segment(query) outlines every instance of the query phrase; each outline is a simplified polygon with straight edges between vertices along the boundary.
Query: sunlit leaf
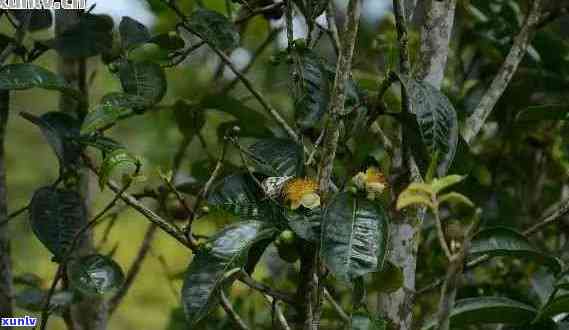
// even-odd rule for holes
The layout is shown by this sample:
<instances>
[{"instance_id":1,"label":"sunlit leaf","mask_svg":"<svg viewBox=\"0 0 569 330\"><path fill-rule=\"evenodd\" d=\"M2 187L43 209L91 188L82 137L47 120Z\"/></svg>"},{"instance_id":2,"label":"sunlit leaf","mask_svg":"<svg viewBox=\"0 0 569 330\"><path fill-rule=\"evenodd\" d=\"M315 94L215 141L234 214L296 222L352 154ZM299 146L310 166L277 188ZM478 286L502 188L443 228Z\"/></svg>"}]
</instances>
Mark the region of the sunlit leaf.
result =
<instances>
[{"instance_id":1,"label":"sunlit leaf","mask_svg":"<svg viewBox=\"0 0 569 330\"><path fill-rule=\"evenodd\" d=\"M474 236L471 243L470 254L472 258L487 254L491 257L504 256L527 258L543 264L551 269L555 273L560 272L563 267L560 260L546 253L540 251L531 245L525 236L513 230L502 227L496 227L482 230Z\"/></svg>"},{"instance_id":2,"label":"sunlit leaf","mask_svg":"<svg viewBox=\"0 0 569 330\"><path fill-rule=\"evenodd\" d=\"M103 161L100 171L99 176L99 184L101 189L103 189L107 183L113 173L119 171L123 174L132 175L140 165L140 160L139 160L125 149L117 149L107 155Z\"/></svg>"},{"instance_id":3,"label":"sunlit leaf","mask_svg":"<svg viewBox=\"0 0 569 330\"><path fill-rule=\"evenodd\" d=\"M355 278L381 269L386 255L388 231L388 220L385 211L379 206L366 199L360 199L349 193L340 193L332 199L323 216L321 252L324 262L338 279L345 281L350 281Z\"/></svg>"},{"instance_id":4,"label":"sunlit leaf","mask_svg":"<svg viewBox=\"0 0 569 330\"><path fill-rule=\"evenodd\" d=\"M87 224L87 214L83 199L79 196L77 192L70 190L57 189L52 187L44 187L37 190L34 194L29 207L29 216L33 232L47 249L54 255L54 260L60 262L68 251L75 237L83 226ZM79 246L84 237L82 236L77 241Z\"/></svg>"},{"instance_id":5,"label":"sunlit leaf","mask_svg":"<svg viewBox=\"0 0 569 330\"><path fill-rule=\"evenodd\" d=\"M533 307L511 299L500 297L478 297L476 298L468 298L457 301L451 312L451 327L456 327L471 324L493 324L497 323L512 324L522 324L530 322L536 316L537 312ZM432 320L422 327L422 330L434 329L436 325L436 320Z\"/></svg>"},{"instance_id":6,"label":"sunlit leaf","mask_svg":"<svg viewBox=\"0 0 569 330\"><path fill-rule=\"evenodd\" d=\"M475 206L473 202L467 197L459 193L455 192L450 192L439 197L438 200L440 204L447 203L456 204L454 205L461 204L465 205L469 207L473 207Z\"/></svg>"},{"instance_id":7,"label":"sunlit leaf","mask_svg":"<svg viewBox=\"0 0 569 330\"><path fill-rule=\"evenodd\" d=\"M122 144L108 137L100 135L86 135L77 138L77 142L83 145L90 146L95 148L106 153L114 152L116 149L123 149L124 147Z\"/></svg>"},{"instance_id":8,"label":"sunlit leaf","mask_svg":"<svg viewBox=\"0 0 569 330\"><path fill-rule=\"evenodd\" d=\"M418 192L409 190L404 190L398 197L396 206L397 210L401 210L410 206L421 207L428 207L434 209L435 207L430 197L422 192Z\"/></svg>"},{"instance_id":9,"label":"sunlit leaf","mask_svg":"<svg viewBox=\"0 0 569 330\"><path fill-rule=\"evenodd\" d=\"M247 259L249 250L254 243L270 237L275 233L273 227L267 227L266 222L248 221L230 225L210 239L193 259L189 267L185 277L181 295L186 317L192 327L206 316L218 302L218 291L225 285L231 285L230 281L223 283L226 273L234 269L243 267Z\"/></svg>"},{"instance_id":10,"label":"sunlit leaf","mask_svg":"<svg viewBox=\"0 0 569 330\"><path fill-rule=\"evenodd\" d=\"M450 187L457 184L465 179L465 177L464 176L456 175L450 175L439 178L436 178L432 180L431 186L436 195L437 194L441 192L441 191Z\"/></svg>"},{"instance_id":11,"label":"sunlit leaf","mask_svg":"<svg viewBox=\"0 0 569 330\"><path fill-rule=\"evenodd\" d=\"M105 256L96 254L83 257L70 263L69 275L69 279L71 287L85 295L90 296L99 296L116 290L124 283L124 275L120 266L115 261Z\"/></svg>"}]
</instances>

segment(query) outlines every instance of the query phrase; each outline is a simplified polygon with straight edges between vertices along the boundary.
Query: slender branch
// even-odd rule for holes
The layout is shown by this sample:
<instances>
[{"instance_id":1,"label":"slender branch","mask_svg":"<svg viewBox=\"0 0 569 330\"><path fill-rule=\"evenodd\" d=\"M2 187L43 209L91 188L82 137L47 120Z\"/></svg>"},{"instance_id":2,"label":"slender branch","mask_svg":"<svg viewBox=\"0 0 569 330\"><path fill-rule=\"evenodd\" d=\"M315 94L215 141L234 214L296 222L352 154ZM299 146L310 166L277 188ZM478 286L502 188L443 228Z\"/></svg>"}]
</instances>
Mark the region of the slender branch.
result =
<instances>
[{"instance_id":1,"label":"slender branch","mask_svg":"<svg viewBox=\"0 0 569 330\"><path fill-rule=\"evenodd\" d=\"M334 1L329 1L325 13L328 27L327 32L331 39L334 50L338 56L341 48L342 48L341 43L340 37L338 31L335 14L336 10Z\"/></svg>"},{"instance_id":2,"label":"slender branch","mask_svg":"<svg viewBox=\"0 0 569 330\"><path fill-rule=\"evenodd\" d=\"M440 217L438 209L438 207L437 207L433 210L436 226L438 239L441 247L443 250L445 255L450 262L452 259L452 254L450 250L444 234Z\"/></svg>"},{"instance_id":3,"label":"slender branch","mask_svg":"<svg viewBox=\"0 0 569 330\"><path fill-rule=\"evenodd\" d=\"M541 15L541 10L542 0L534 0L529 14L520 32L516 37L512 46L507 56L498 73L485 93L476 108L466 121L463 132L463 137L467 143L471 143L474 138L479 132L492 111L494 107L508 86L518 67L525 55L528 47L530 44L533 33L536 29Z\"/></svg>"},{"instance_id":4,"label":"slender branch","mask_svg":"<svg viewBox=\"0 0 569 330\"><path fill-rule=\"evenodd\" d=\"M170 236L172 237L185 246L193 250L197 250L197 242L188 241L185 235L177 228L151 210L131 195L127 193L123 193L120 197L123 201L150 221L159 227ZM90 169L99 177L99 171L87 156L83 158ZM117 193L121 190L119 187L114 181L110 180L105 184L114 192Z\"/></svg>"},{"instance_id":5,"label":"slender branch","mask_svg":"<svg viewBox=\"0 0 569 330\"><path fill-rule=\"evenodd\" d=\"M559 204L557 208L548 215L542 218L539 222L525 230L523 234L528 237L533 235L544 229L546 227L554 223L560 219L569 212L569 199L566 199Z\"/></svg>"},{"instance_id":6,"label":"slender branch","mask_svg":"<svg viewBox=\"0 0 569 330\"><path fill-rule=\"evenodd\" d=\"M7 218L1 221L0 222L0 227L4 226L6 224L21 214L27 211L29 207L29 205L27 205L23 207L15 211L14 211L7 216Z\"/></svg>"},{"instance_id":7,"label":"slender branch","mask_svg":"<svg viewBox=\"0 0 569 330\"><path fill-rule=\"evenodd\" d=\"M223 290L219 290L220 300L222 306L225 311L232 320L237 326L239 329L244 330L249 330L249 328L233 308Z\"/></svg>"},{"instance_id":8,"label":"slender branch","mask_svg":"<svg viewBox=\"0 0 569 330\"><path fill-rule=\"evenodd\" d=\"M137 254L132 263L127 274L126 274L124 283L116 294L110 299L109 306L109 315L113 314L133 284L135 279L139 273L141 269L142 264L150 250L151 244L156 232L158 227L153 223L149 224L149 225L139 249Z\"/></svg>"},{"instance_id":9,"label":"slender branch","mask_svg":"<svg viewBox=\"0 0 569 330\"><path fill-rule=\"evenodd\" d=\"M333 308L340 317L344 323L348 324L352 321L348 315L343 309L335 300L330 293L325 287L324 289L324 296L332 306Z\"/></svg>"},{"instance_id":10,"label":"slender branch","mask_svg":"<svg viewBox=\"0 0 569 330\"><path fill-rule=\"evenodd\" d=\"M263 296L268 303L273 307L277 315L277 318L283 329L284 330L291 330L291 329L285 317L281 307L280 307L278 302L275 298L270 296L271 295L263 294Z\"/></svg>"},{"instance_id":11,"label":"slender branch","mask_svg":"<svg viewBox=\"0 0 569 330\"><path fill-rule=\"evenodd\" d=\"M175 6L170 1L166 1L166 4L176 12L177 16L181 19L184 24L182 26L185 30L201 38L220 58L224 63L236 76L251 93L269 114L285 131L294 141L299 141L299 136L285 120L278 110L275 109L266 99L261 92L256 89L253 85L252 82L237 69L231 60L226 54L213 44L207 40L204 39L198 32L193 30L187 23L187 17Z\"/></svg>"},{"instance_id":12,"label":"slender branch","mask_svg":"<svg viewBox=\"0 0 569 330\"><path fill-rule=\"evenodd\" d=\"M255 16L262 14L266 12L270 12L276 9L283 7L286 4L282 1L276 1L273 3L262 7L258 7L248 11L246 15L241 17L237 18L234 23L237 24L241 24L246 22Z\"/></svg>"},{"instance_id":13,"label":"slender branch","mask_svg":"<svg viewBox=\"0 0 569 330\"><path fill-rule=\"evenodd\" d=\"M296 306L296 301L293 296L289 294L270 287L260 282L254 280L250 275L245 272L241 272L239 280L250 288L272 297L275 299L282 301L292 306Z\"/></svg>"}]
</instances>

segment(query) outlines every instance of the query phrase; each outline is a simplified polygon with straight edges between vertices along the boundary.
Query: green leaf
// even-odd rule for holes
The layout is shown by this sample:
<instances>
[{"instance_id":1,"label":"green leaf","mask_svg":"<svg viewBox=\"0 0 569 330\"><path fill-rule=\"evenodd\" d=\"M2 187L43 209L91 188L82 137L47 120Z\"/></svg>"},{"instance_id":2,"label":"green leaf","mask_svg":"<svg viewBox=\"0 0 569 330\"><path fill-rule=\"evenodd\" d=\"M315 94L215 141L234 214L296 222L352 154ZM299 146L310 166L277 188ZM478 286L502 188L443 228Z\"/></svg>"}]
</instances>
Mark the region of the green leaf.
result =
<instances>
[{"instance_id":1,"label":"green leaf","mask_svg":"<svg viewBox=\"0 0 569 330\"><path fill-rule=\"evenodd\" d=\"M292 68L295 78L293 81L293 92L295 111L295 118L298 125L303 129L307 129L317 126L328 109L330 94L330 81L325 70L322 59L315 53L309 50L293 52L294 64Z\"/></svg>"},{"instance_id":2,"label":"green leaf","mask_svg":"<svg viewBox=\"0 0 569 330\"><path fill-rule=\"evenodd\" d=\"M112 18L106 15L96 15L83 13L80 17L78 23L71 26L64 31L51 42L53 48L57 50L62 57L75 59L91 57L111 49L113 44L113 23Z\"/></svg>"},{"instance_id":3,"label":"green leaf","mask_svg":"<svg viewBox=\"0 0 569 330\"><path fill-rule=\"evenodd\" d=\"M159 102L165 95L167 88L167 81L163 70L159 64L151 62L140 62L124 61L119 68L119 75L122 87L125 92L129 94L138 96L144 99L148 105L153 105Z\"/></svg>"},{"instance_id":4,"label":"green leaf","mask_svg":"<svg viewBox=\"0 0 569 330\"><path fill-rule=\"evenodd\" d=\"M323 259L333 273L338 279L349 282L355 278L381 269L386 255L388 231L388 221L387 216L382 208L366 199L359 199L348 193L340 193L333 198L324 214L323 221L321 251Z\"/></svg>"},{"instance_id":5,"label":"green leaf","mask_svg":"<svg viewBox=\"0 0 569 330\"><path fill-rule=\"evenodd\" d=\"M459 193L455 192L451 192L441 196L438 198L439 204L445 203L449 203L457 205L462 204L472 208L475 206L473 202L467 197Z\"/></svg>"},{"instance_id":6,"label":"green leaf","mask_svg":"<svg viewBox=\"0 0 569 330\"><path fill-rule=\"evenodd\" d=\"M206 316L218 302L218 293L224 284L231 285L223 281L226 273L237 268L241 268L245 265L249 251L252 245L273 235L276 231L271 227L267 227L266 223L254 221L236 223L227 227L209 240L193 259L186 273L182 290L182 302L187 320L192 327Z\"/></svg>"},{"instance_id":7,"label":"green leaf","mask_svg":"<svg viewBox=\"0 0 569 330\"><path fill-rule=\"evenodd\" d=\"M385 320L377 318L364 311L358 311L353 313L351 319L351 330L387 330L387 323Z\"/></svg>"},{"instance_id":8,"label":"green leaf","mask_svg":"<svg viewBox=\"0 0 569 330\"><path fill-rule=\"evenodd\" d=\"M52 148L60 163L61 167L76 167L81 151L82 147L74 142L79 135L80 122L69 114L60 112L48 112L39 117L26 113L20 113L24 118L38 126L48 143Z\"/></svg>"},{"instance_id":9,"label":"green leaf","mask_svg":"<svg viewBox=\"0 0 569 330\"><path fill-rule=\"evenodd\" d=\"M539 313L539 319L543 320L551 318L559 314L564 313L569 313L569 294L563 294L555 297L549 303L542 307Z\"/></svg>"},{"instance_id":10,"label":"green leaf","mask_svg":"<svg viewBox=\"0 0 569 330\"><path fill-rule=\"evenodd\" d=\"M146 106L146 101L140 96L123 93L112 92L103 97L100 104L90 111L84 119L81 131L82 134L87 134L102 129L106 128L114 124L121 119L129 117L133 112L134 109L138 109Z\"/></svg>"},{"instance_id":11,"label":"green leaf","mask_svg":"<svg viewBox=\"0 0 569 330\"><path fill-rule=\"evenodd\" d=\"M76 98L81 98L81 93L78 91L70 87L62 77L50 71L39 66L27 63L20 63L16 64L11 64L0 67L0 89L7 90L22 90L34 88L40 88L50 90L57 90L71 95Z\"/></svg>"},{"instance_id":12,"label":"green leaf","mask_svg":"<svg viewBox=\"0 0 569 330\"><path fill-rule=\"evenodd\" d=\"M141 23L127 16L123 16L121 21L119 25L119 31L123 49L130 49L144 43L148 42L151 38L149 30Z\"/></svg>"},{"instance_id":13,"label":"green leaf","mask_svg":"<svg viewBox=\"0 0 569 330\"><path fill-rule=\"evenodd\" d=\"M466 178L465 176L455 175L449 175L440 178L436 178L431 182L431 186L435 194L437 194L441 192L441 191L457 184L464 180Z\"/></svg>"},{"instance_id":14,"label":"green leaf","mask_svg":"<svg viewBox=\"0 0 569 330\"><path fill-rule=\"evenodd\" d=\"M100 135L85 135L77 138L77 142L83 145L93 147L105 153L109 153L114 151L118 149L122 149L125 147L121 143L114 140L108 137Z\"/></svg>"},{"instance_id":15,"label":"green leaf","mask_svg":"<svg viewBox=\"0 0 569 330\"><path fill-rule=\"evenodd\" d=\"M438 168L438 176L444 176L452 163L456 150L458 142L458 123L456 111L451 103L446 96L427 82L421 82L400 75L400 79L408 94L412 103L412 110L414 111L420 130L423 142L426 147L428 152L432 155L439 151L440 162Z\"/></svg>"},{"instance_id":16,"label":"green leaf","mask_svg":"<svg viewBox=\"0 0 569 330\"><path fill-rule=\"evenodd\" d=\"M125 149L117 149L107 155L103 161L100 171L99 176L99 185L102 191L106 184L114 172L120 171L123 175L128 174L126 175L135 173L140 166L140 160L139 160Z\"/></svg>"},{"instance_id":17,"label":"green leaf","mask_svg":"<svg viewBox=\"0 0 569 330\"><path fill-rule=\"evenodd\" d=\"M223 15L215 11L204 9L199 9L194 11L189 18L189 26L192 31L196 33L205 41L223 51L231 50L239 46L239 35L230 21Z\"/></svg>"},{"instance_id":18,"label":"green leaf","mask_svg":"<svg viewBox=\"0 0 569 330\"><path fill-rule=\"evenodd\" d=\"M497 323L512 324L523 324L532 321L538 312L531 306L507 298L499 297L478 297L476 298L469 298L458 300L451 312L451 325L453 328L470 324L493 324ZM436 320L432 320L425 325L422 330L434 329L436 325Z\"/></svg>"},{"instance_id":19,"label":"green leaf","mask_svg":"<svg viewBox=\"0 0 569 330\"><path fill-rule=\"evenodd\" d=\"M244 218L259 220L265 219L267 215L266 205L261 203L256 185L252 178L246 173L240 173L225 177L214 185L208 197L208 204Z\"/></svg>"},{"instance_id":20,"label":"green leaf","mask_svg":"<svg viewBox=\"0 0 569 330\"><path fill-rule=\"evenodd\" d=\"M487 254L491 257L502 256L506 256L526 258L530 259L549 267L552 272L557 273L561 271L563 267L560 260L546 253L540 251L532 246L525 236L513 230L502 227L496 227L482 230L474 236L471 243L470 254L472 258Z\"/></svg>"},{"instance_id":21,"label":"green leaf","mask_svg":"<svg viewBox=\"0 0 569 330\"><path fill-rule=\"evenodd\" d=\"M248 157L253 161L257 171L269 176L300 176L303 171L303 149L299 144L291 140L273 138L271 139L260 139L248 148L249 152Z\"/></svg>"},{"instance_id":22,"label":"green leaf","mask_svg":"<svg viewBox=\"0 0 569 330\"><path fill-rule=\"evenodd\" d=\"M436 209L430 197L422 192L406 189L398 196L396 207L397 210L401 210L408 207L412 206L419 207L428 207L431 209Z\"/></svg>"},{"instance_id":23,"label":"green leaf","mask_svg":"<svg viewBox=\"0 0 569 330\"><path fill-rule=\"evenodd\" d=\"M29 217L32 229L36 236L42 243L54 256L54 261L61 262L76 235L87 223L87 214L83 199L77 192L70 190L58 189L51 187L44 187L35 191L29 207ZM85 237L81 237L77 240L79 245Z\"/></svg>"},{"instance_id":24,"label":"green leaf","mask_svg":"<svg viewBox=\"0 0 569 330\"><path fill-rule=\"evenodd\" d=\"M121 268L114 260L102 255L95 254L83 257L70 263L69 278L71 287L85 295L90 296L100 296L118 289L123 283L125 278Z\"/></svg>"},{"instance_id":25,"label":"green leaf","mask_svg":"<svg viewBox=\"0 0 569 330\"><path fill-rule=\"evenodd\" d=\"M569 105L559 104L550 104L546 105L531 106L524 109L519 112L516 117L516 120L521 122L528 121L530 122L544 120L569 120Z\"/></svg>"},{"instance_id":26,"label":"green leaf","mask_svg":"<svg viewBox=\"0 0 569 330\"><path fill-rule=\"evenodd\" d=\"M318 242L320 237L320 229L322 216L320 207L313 210L306 208L300 208L296 210L292 210L288 208L283 208L283 215L287 220L288 226L301 238L310 242Z\"/></svg>"}]
</instances>

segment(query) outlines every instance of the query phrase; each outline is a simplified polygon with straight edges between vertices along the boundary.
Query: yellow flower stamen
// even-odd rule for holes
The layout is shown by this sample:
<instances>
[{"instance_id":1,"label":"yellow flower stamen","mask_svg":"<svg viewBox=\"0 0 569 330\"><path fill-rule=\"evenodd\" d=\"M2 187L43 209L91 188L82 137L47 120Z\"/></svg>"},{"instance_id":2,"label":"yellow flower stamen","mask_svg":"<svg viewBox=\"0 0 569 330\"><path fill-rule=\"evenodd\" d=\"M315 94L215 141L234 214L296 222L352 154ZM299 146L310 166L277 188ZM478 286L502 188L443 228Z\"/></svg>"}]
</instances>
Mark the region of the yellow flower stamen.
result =
<instances>
[{"instance_id":1,"label":"yellow flower stamen","mask_svg":"<svg viewBox=\"0 0 569 330\"><path fill-rule=\"evenodd\" d=\"M286 185L283 190L286 200L290 201L292 209L298 209L301 205L307 208L312 209L320 206L320 198L317 192L318 185L316 181L310 179L304 178L296 178L290 180Z\"/></svg>"}]
</instances>

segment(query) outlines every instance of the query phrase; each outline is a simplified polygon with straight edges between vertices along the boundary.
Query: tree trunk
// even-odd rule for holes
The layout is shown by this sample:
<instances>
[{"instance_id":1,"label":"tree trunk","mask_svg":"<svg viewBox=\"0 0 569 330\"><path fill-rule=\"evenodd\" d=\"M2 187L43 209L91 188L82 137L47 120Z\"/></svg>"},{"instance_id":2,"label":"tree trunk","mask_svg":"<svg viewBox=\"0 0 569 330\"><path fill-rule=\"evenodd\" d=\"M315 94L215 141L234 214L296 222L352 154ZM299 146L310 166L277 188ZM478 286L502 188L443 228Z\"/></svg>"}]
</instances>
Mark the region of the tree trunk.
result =
<instances>
[{"instance_id":1,"label":"tree trunk","mask_svg":"<svg viewBox=\"0 0 569 330\"><path fill-rule=\"evenodd\" d=\"M10 252L10 244L8 232L8 224L0 225L0 317L12 317L13 313L12 302L12 278ZM7 206L7 194L5 160L5 145L6 129L9 113L9 91L4 90L0 92L0 222L3 222L8 217Z\"/></svg>"},{"instance_id":2,"label":"tree trunk","mask_svg":"<svg viewBox=\"0 0 569 330\"><path fill-rule=\"evenodd\" d=\"M81 301L71 306L70 311L70 315L74 330L101 330L106 329L108 316L108 305L102 298L94 298L82 297ZM86 59L71 59L60 56L59 61L59 72L68 83L73 87L81 91L84 95L85 99L88 99L88 92L86 84ZM58 36L71 26L78 22L81 11L75 10L57 10L55 13L55 32ZM74 114L81 119L87 109L80 109L80 104L74 99L63 94L60 100L60 110ZM90 178L88 170L85 170L80 172L80 179L77 188L79 192L84 199L87 206L88 214L91 214L90 209L90 201L89 184ZM89 237L77 246L76 255L87 255L95 252L93 241L92 233L90 230L86 236Z\"/></svg>"}]
</instances>

